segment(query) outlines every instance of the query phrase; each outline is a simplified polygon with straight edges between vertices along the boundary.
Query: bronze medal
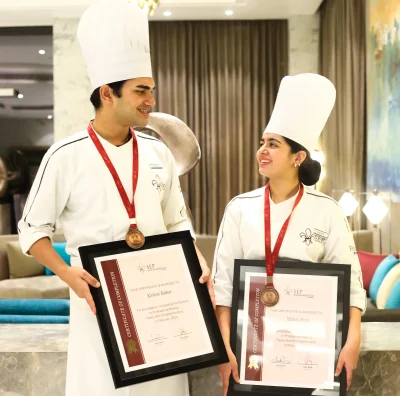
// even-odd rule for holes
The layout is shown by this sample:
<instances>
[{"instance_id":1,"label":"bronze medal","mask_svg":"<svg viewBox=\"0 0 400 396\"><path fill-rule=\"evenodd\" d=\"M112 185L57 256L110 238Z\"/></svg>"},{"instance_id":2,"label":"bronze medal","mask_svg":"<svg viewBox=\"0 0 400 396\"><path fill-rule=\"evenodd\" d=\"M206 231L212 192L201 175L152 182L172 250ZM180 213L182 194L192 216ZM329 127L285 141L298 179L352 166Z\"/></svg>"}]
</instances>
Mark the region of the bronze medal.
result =
<instances>
[{"instance_id":1,"label":"bronze medal","mask_svg":"<svg viewBox=\"0 0 400 396\"><path fill-rule=\"evenodd\" d=\"M260 295L260 300L263 305L269 307L275 306L278 303L279 299L279 294L276 289L272 286L266 286L262 291Z\"/></svg>"},{"instance_id":2,"label":"bronze medal","mask_svg":"<svg viewBox=\"0 0 400 396\"><path fill-rule=\"evenodd\" d=\"M136 228L129 228L129 229L126 235L126 241L127 245L133 249L139 249L143 246L145 242L145 238L141 231Z\"/></svg>"}]
</instances>

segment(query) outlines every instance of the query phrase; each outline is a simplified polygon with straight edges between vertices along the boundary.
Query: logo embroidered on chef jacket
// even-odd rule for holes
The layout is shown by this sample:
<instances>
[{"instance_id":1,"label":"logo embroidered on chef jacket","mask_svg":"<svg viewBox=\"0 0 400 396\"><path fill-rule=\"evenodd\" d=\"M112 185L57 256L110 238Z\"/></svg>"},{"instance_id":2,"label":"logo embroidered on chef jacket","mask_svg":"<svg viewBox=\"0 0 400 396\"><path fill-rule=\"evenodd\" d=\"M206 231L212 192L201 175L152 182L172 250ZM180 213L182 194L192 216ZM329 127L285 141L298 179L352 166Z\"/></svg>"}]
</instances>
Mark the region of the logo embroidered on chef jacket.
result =
<instances>
[{"instance_id":1,"label":"logo embroidered on chef jacket","mask_svg":"<svg viewBox=\"0 0 400 396\"><path fill-rule=\"evenodd\" d=\"M314 228L313 236L313 240L316 242L320 243L324 243L327 239L329 234L321 230Z\"/></svg>"},{"instance_id":2,"label":"logo embroidered on chef jacket","mask_svg":"<svg viewBox=\"0 0 400 396\"><path fill-rule=\"evenodd\" d=\"M311 229L308 228L304 231L306 232L302 232L299 234L301 238L303 243L304 243L308 246L313 243L312 242L313 234L312 235Z\"/></svg>"},{"instance_id":3,"label":"logo embroidered on chef jacket","mask_svg":"<svg viewBox=\"0 0 400 396\"><path fill-rule=\"evenodd\" d=\"M321 230L314 228L314 232L313 233L309 227L305 230L306 231L299 234L302 240L302 242L309 246L314 242L320 243L324 243L327 239L328 235L327 233Z\"/></svg>"},{"instance_id":4,"label":"logo embroidered on chef jacket","mask_svg":"<svg viewBox=\"0 0 400 396\"><path fill-rule=\"evenodd\" d=\"M152 184L160 193L160 191L165 189L165 184L163 183L162 182L158 174L157 174L155 178L155 180L152 180Z\"/></svg>"},{"instance_id":5,"label":"logo embroidered on chef jacket","mask_svg":"<svg viewBox=\"0 0 400 396\"><path fill-rule=\"evenodd\" d=\"M355 245L351 245L350 247L349 245L350 252L351 252L356 255L357 255L357 250Z\"/></svg>"},{"instance_id":6,"label":"logo embroidered on chef jacket","mask_svg":"<svg viewBox=\"0 0 400 396\"><path fill-rule=\"evenodd\" d=\"M149 164L149 167L152 169L164 169L164 167L160 164Z\"/></svg>"}]
</instances>

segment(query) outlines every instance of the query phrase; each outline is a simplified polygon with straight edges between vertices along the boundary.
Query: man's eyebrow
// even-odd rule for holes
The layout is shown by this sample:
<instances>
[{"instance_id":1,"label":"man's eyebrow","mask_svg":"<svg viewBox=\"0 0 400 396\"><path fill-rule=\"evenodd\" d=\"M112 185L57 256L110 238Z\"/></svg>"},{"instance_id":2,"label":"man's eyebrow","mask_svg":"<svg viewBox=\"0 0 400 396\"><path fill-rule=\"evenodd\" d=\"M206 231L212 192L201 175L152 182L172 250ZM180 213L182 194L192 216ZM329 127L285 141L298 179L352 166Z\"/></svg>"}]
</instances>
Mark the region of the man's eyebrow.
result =
<instances>
[{"instance_id":1,"label":"man's eyebrow","mask_svg":"<svg viewBox=\"0 0 400 396\"><path fill-rule=\"evenodd\" d=\"M148 90L154 90L156 88L155 85L152 89L150 86L144 85L139 85L135 87L138 88Z\"/></svg>"}]
</instances>

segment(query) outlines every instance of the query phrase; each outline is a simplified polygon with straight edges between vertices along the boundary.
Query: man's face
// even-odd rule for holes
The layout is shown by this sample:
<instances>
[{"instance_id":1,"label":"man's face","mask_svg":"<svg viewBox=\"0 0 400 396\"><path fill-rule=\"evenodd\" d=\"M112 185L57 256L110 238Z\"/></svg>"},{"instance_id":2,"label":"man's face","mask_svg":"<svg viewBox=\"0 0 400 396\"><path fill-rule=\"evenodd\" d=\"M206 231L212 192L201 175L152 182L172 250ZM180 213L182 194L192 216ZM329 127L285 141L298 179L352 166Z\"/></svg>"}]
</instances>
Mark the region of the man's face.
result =
<instances>
[{"instance_id":1,"label":"man's face","mask_svg":"<svg viewBox=\"0 0 400 396\"><path fill-rule=\"evenodd\" d=\"M149 112L156 102L153 96L155 85L153 78L137 78L126 81L123 85L121 91L121 97L113 96L113 108L116 119L121 125L145 127L148 123Z\"/></svg>"}]
</instances>

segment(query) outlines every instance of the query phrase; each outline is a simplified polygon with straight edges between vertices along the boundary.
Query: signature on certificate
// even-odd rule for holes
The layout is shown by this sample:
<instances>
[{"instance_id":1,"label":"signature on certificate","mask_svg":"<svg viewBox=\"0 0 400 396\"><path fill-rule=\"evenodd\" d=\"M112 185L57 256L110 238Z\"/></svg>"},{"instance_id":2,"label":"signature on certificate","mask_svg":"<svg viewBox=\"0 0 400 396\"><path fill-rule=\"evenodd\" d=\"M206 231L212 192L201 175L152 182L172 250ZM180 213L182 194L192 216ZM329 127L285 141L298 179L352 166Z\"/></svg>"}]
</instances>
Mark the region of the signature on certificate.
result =
<instances>
[{"instance_id":1,"label":"signature on certificate","mask_svg":"<svg viewBox=\"0 0 400 396\"><path fill-rule=\"evenodd\" d=\"M162 336L158 334L153 335L155 336L151 335L151 339L150 337L149 342L157 342L155 343L163 341L167 339L165 336Z\"/></svg>"},{"instance_id":2,"label":"signature on certificate","mask_svg":"<svg viewBox=\"0 0 400 396\"><path fill-rule=\"evenodd\" d=\"M304 366L315 366L319 365L317 363L313 363L312 359L308 356L305 356L304 360L302 361L304 362L300 362L297 364Z\"/></svg>"},{"instance_id":3,"label":"signature on certificate","mask_svg":"<svg viewBox=\"0 0 400 396\"><path fill-rule=\"evenodd\" d=\"M277 364L291 364L291 361L285 358L287 357L283 356L279 356L281 357L276 356L275 358L270 361L270 363Z\"/></svg>"},{"instance_id":4,"label":"signature on certificate","mask_svg":"<svg viewBox=\"0 0 400 396\"><path fill-rule=\"evenodd\" d=\"M192 332L189 332L183 329L180 329L177 335L175 335L175 337L179 337L183 338L181 337L187 338L188 335L192 334Z\"/></svg>"}]
</instances>

